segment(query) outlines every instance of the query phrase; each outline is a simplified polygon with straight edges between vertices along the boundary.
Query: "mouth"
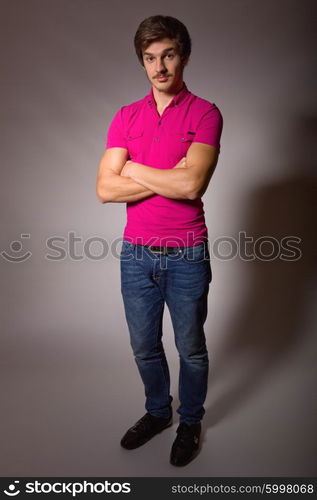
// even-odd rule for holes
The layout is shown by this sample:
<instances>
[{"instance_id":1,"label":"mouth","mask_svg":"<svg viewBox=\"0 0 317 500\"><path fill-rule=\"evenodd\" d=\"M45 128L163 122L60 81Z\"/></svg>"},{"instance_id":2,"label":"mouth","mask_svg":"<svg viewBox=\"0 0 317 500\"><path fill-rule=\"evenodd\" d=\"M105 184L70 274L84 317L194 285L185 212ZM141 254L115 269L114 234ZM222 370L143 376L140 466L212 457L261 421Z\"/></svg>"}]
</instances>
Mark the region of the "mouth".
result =
<instances>
[{"instance_id":1,"label":"mouth","mask_svg":"<svg viewBox=\"0 0 317 500\"><path fill-rule=\"evenodd\" d=\"M169 77L167 76L163 76L159 77L156 77L156 79L160 82L165 82L167 81Z\"/></svg>"}]
</instances>

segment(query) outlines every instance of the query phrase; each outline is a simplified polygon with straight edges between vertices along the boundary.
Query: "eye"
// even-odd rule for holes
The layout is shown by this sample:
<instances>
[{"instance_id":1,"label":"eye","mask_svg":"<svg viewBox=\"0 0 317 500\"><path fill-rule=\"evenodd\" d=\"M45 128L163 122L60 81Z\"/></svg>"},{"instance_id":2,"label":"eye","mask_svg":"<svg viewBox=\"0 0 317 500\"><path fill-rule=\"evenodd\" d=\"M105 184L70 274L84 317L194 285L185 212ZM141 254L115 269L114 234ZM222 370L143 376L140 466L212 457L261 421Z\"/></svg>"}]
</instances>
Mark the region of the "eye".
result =
<instances>
[{"instance_id":1,"label":"eye","mask_svg":"<svg viewBox=\"0 0 317 500\"><path fill-rule=\"evenodd\" d=\"M154 57L152 56L146 56L145 59L147 62L152 62L154 59Z\"/></svg>"},{"instance_id":2,"label":"eye","mask_svg":"<svg viewBox=\"0 0 317 500\"><path fill-rule=\"evenodd\" d=\"M167 54L166 57L166 58L170 60L173 59L174 55L175 54L169 53L171 54Z\"/></svg>"}]
</instances>

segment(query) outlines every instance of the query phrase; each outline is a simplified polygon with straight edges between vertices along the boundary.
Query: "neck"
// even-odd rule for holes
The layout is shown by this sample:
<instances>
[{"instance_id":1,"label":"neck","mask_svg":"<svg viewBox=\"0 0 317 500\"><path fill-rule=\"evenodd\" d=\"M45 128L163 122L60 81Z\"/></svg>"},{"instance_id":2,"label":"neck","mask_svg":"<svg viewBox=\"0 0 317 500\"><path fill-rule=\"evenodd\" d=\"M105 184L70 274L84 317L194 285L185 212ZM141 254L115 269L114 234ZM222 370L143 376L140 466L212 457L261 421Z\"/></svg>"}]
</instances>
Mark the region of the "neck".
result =
<instances>
[{"instance_id":1,"label":"neck","mask_svg":"<svg viewBox=\"0 0 317 500\"><path fill-rule=\"evenodd\" d=\"M156 88L154 86L152 87L153 91L153 95L155 99L157 106L158 109L163 109L168 106L171 101L176 94L182 89L184 85L184 81L181 81L177 87L166 92L162 91L160 91Z\"/></svg>"}]
</instances>

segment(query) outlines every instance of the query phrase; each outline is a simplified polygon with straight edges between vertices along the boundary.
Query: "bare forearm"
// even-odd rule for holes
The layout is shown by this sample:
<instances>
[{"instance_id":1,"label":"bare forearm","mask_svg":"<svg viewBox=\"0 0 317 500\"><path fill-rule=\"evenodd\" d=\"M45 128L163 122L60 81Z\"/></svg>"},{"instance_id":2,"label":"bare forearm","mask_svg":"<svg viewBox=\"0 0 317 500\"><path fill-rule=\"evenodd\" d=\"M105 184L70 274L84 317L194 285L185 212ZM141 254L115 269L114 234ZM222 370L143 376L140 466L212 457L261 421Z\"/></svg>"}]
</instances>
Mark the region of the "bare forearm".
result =
<instances>
[{"instance_id":1,"label":"bare forearm","mask_svg":"<svg viewBox=\"0 0 317 500\"><path fill-rule=\"evenodd\" d=\"M177 199L194 200L201 197L205 192L217 163L219 151L216 147L201 143L193 143L188 150L186 156L181 159L173 168L167 169L160 169L127 160L120 172L121 176L136 182L153 193L172 199Z\"/></svg>"},{"instance_id":2,"label":"bare forearm","mask_svg":"<svg viewBox=\"0 0 317 500\"><path fill-rule=\"evenodd\" d=\"M162 196L174 199L191 199L191 194L193 190L193 185L192 176L190 171L190 167L186 168L159 169L136 163L133 164L129 170L129 177L146 188Z\"/></svg>"},{"instance_id":3,"label":"bare forearm","mask_svg":"<svg viewBox=\"0 0 317 500\"><path fill-rule=\"evenodd\" d=\"M132 179L125 177L113 173L103 179L98 192L98 196L100 200L104 203L109 202L133 202L141 200L147 198L151 196L155 193L146 187L136 182Z\"/></svg>"}]
</instances>

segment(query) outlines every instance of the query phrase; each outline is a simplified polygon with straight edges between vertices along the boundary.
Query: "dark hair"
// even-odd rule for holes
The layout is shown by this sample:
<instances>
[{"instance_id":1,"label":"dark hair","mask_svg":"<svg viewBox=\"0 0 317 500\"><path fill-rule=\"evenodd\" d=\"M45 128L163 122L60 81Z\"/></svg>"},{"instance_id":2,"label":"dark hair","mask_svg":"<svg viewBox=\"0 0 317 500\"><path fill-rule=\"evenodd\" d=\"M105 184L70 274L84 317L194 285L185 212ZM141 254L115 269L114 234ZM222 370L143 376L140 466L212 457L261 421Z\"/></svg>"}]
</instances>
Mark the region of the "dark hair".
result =
<instances>
[{"instance_id":1,"label":"dark hair","mask_svg":"<svg viewBox=\"0 0 317 500\"><path fill-rule=\"evenodd\" d=\"M146 49L151 43L165 38L169 38L173 40L177 43L180 55L182 61L186 60L190 56L191 50L191 39L187 29L183 23L176 18L168 16L157 15L149 17L142 21L138 28L134 38L134 43L137 56L141 64L143 65L143 56L142 51Z\"/></svg>"}]
</instances>

